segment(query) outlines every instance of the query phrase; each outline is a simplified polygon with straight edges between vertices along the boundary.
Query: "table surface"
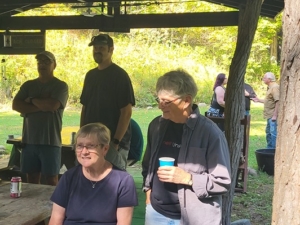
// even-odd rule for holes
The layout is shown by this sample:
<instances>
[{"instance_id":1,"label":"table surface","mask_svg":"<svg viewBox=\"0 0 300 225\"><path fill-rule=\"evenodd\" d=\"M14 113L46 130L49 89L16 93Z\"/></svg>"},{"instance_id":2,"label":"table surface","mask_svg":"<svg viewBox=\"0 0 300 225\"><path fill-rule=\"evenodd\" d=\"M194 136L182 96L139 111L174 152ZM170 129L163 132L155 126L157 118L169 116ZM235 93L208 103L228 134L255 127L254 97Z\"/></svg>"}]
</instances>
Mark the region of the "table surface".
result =
<instances>
[{"instance_id":1,"label":"table surface","mask_svg":"<svg viewBox=\"0 0 300 225\"><path fill-rule=\"evenodd\" d=\"M61 133L62 138L61 165L65 165L66 168L62 167L60 173L61 174L65 173L65 169L69 169L75 166L76 165L75 163L76 159L73 147L75 147L70 143L71 141L71 134L72 132L76 132L79 128L78 126L69 126L67 127L63 127ZM17 138L11 139L7 139L6 143L9 144L16 145L20 150L21 146L21 136ZM13 161L9 163L15 165L19 166L20 164ZM0 168L4 167L0 165ZM5 166L5 168L7 164L6 162Z\"/></svg>"},{"instance_id":2,"label":"table surface","mask_svg":"<svg viewBox=\"0 0 300 225\"><path fill-rule=\"evenodd\" d=\"M7 139L6 143L9 144L14 144L20 146L21 144L21 139ZM62 150L73 150L73 145L71 144L62 144L61 147L62 145Z\"/></svg>"},{"instance_id":3,"label":"table surface","mask_svg":"<svg viewBox=\"0 0 300 225\"><path fill-rule=\"evenodd\" d=\"M0 225L8 225L6 224L14 225L33 225L46 219L51 215L52 204L50 198L55 188L55 186L36 184L22 183L22 192L20 198L10 198L10 182L2 182L0 185Z\"/></svg>"},{"instance_id":4,"label":"table surface","mask_svg":"<svg viewBox=\"0 0 300 225\"><path fill-rule=\"evenodd\" d=\"M71 133L73 132L77 132L79 128L79 126L66 126L68 127L63 127L61 132L62 142L62 146L68 148L68 147L72 147L74 146L70 143L71 139ZM21 142L21 137L17 137L19 138L9 139L7 139L7 143L10 144L20 144Z\"/></svg>"}]
</instances>

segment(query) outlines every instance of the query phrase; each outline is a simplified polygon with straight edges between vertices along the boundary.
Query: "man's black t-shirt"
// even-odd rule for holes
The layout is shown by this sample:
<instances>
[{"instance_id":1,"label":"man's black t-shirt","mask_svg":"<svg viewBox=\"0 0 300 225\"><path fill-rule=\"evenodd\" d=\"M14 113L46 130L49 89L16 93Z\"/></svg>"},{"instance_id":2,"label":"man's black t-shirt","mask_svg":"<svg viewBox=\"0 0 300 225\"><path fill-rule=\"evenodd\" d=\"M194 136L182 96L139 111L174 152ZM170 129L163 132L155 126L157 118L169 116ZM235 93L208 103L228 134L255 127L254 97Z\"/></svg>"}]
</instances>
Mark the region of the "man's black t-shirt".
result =
<instances>
[{"instance_id":1,"label":"man's black t-shirt","mask_svg":"<svg viewBox=\"0 0 300 225\"><path fill-rule=\"evenodd\" d=\"M83 90L80 99L80 103L85 106L85 111L83 120L85 124L96 122L100 122L110 128L112 138L115 134L120 114L120 109L130 104L135 105L135 100L132 85L129 77L125 70L113 63L112 65L102 70L95 68L91 70L86 74ZM131 134L130 125L128 130L121 141L120 146L125 149L129 149Z\"/></svg>"}]
</instances>

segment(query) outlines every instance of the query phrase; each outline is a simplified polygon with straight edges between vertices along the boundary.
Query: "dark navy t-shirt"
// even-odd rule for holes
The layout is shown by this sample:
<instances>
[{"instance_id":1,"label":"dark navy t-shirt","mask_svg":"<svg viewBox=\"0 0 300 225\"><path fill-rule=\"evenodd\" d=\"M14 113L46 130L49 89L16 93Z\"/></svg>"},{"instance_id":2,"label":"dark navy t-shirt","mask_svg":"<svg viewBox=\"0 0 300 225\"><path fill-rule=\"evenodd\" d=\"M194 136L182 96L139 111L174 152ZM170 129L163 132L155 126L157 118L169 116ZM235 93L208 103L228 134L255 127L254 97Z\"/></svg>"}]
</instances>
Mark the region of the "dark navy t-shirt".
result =
<instances>
[{"instance_id":1,"label":"dark navy t-shirt","mask_svg":"<svg viewBox=\"0 0 300 225\"><path fill-rule=\"evenodd\" d=\"M51 201L66 209L65 216L64 225L76 225L74 224L86 225L90 224L97 225L116 225L117 221L116 212L118 207L129 207L138 205L136 190L133 178L126 171L122 171L114 167L110 173L103 179L95 184L95 188L92 188L92 184L90 180L86 178L83 174L81 165L79 165L67 171L61 178L54 192L51 197Z\"/></svg>"},{"instance_id":2,"label":"dark navy t-shirt","mask_svg":"<svg viewBox=\"0 0 300 225\"><path fill-rule=\"evenodd\" d=\"M153 180L153 185L151 189L151 204L154 209L158 212L167 217L175 219L181 219L180 206L178 196L177 184L159 181L157 174L155 172ZM179 150L180 150L183 131L183 124L175 123L171 121L167 129L161 145L159 150L158 157L156 161L156 166L155 170L156 172L159 166L159 162L158 158L163 157L171 157L176 159L174 165L177 166L177 159L179 154Z\"/></svg>"}]
</instances>

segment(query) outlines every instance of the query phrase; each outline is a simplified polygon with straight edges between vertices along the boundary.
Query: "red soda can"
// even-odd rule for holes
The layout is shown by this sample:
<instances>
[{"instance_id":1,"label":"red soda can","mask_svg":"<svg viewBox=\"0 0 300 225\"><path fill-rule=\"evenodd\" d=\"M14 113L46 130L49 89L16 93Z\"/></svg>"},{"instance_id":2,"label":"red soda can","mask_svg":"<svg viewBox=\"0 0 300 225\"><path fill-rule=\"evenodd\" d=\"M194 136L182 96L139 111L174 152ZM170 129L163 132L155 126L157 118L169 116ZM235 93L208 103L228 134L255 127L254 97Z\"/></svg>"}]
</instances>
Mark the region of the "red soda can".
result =
<instances>
[{"instance_id":1,"label":"red soda can","mask_svg":"<svg viewBox=\"0 0 300 225\"><path fill-rule=\"evenodd\" d=\"M21 196L22 188L22 181L21 177L12 177L11 181L10 196L13 198L19 198Z\"/></svg>"}]
</instances>

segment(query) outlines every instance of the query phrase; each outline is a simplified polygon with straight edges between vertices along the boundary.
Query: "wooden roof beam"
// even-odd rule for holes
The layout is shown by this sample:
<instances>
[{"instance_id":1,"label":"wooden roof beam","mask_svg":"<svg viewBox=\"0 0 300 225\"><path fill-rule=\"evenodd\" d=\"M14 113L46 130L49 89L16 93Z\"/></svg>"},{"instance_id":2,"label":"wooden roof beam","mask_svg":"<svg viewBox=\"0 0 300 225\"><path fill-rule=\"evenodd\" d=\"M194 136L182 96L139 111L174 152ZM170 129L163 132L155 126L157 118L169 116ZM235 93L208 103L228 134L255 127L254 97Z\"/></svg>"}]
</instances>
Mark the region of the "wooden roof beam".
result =
<instances>
[{"instance_id":1,"label":"wooden roof beam","mask_svg":"<svg viewBox=\"0 0 300 225\"><path fill-rule=\"evenodd\" d=\"M18 5L35 4L53 4L70 3L85 3L77 0L1 0L0 2L0 6L9 6ZM115 2L118 0L85 0L85 2ZM125 0L128 1L146 1L144 0Z\"/></svg>"},{"instance_id":2,"label":"wooden roof beam","mask_svg":"<svg viewBox=\"0 0 300 225\"><path fill-rule=\"evenodd\" d=\"M8 6L1 6L2 4L0 3L1 10L0 11L0 16L12 16L19 13L23 11L26 11L34 8L44 6L40 4L36 5L26 4L14 5L14 7Z\"/></svg>"},{"instance_id":3,"label":"wooden roof beam","mask_svg":"<svg viewBox=\"0 0 300 225\"><path fill-rule=\"evenodd\" d=\"M128 32L130 29L141 28L168 28L191 27L202 27L225 26L238 26L238 11L233 11L235 12L193 13L162 14L116 15L112 18L102 15L92 17L78 16L36 16L4 17L0 17L0 30L50 30L73 29L99 29L103 31Z\"/></svg>"}]
</instances>

